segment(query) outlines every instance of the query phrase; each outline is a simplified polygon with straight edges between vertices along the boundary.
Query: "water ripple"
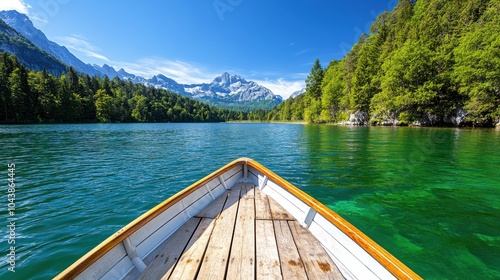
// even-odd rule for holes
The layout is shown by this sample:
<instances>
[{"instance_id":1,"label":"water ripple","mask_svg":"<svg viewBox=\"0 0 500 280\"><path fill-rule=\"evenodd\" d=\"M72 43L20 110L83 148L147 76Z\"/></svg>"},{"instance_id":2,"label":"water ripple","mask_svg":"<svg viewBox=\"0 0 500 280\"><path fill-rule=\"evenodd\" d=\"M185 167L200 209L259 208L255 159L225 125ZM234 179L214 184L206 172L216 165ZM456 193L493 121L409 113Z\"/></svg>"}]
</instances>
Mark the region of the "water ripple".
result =
<instances>
[{"instance_id":1,"label":"water ripple","mask_svg":"<svg viewBox=\"0 0 500 280\"><path fill-rule=\"evenodd\" d=\"M240 157L252 157L312 195L342 215L426 278L458 278L469 276L472 270L477 278L500 278L497 265L500 260L488 252L499 250L498 219L500 215L499 194L500 132L477 130L341 127L270 124L93 124L77 125L0 126L0 160L2 164L16 163L17 268L14 279L50 279L100 242L150 208L228 162ZM10 276L4 256L0 265L0 279ZM7 239L6 227L2 227L0 234Z\"/></svg>"}]
</instances>

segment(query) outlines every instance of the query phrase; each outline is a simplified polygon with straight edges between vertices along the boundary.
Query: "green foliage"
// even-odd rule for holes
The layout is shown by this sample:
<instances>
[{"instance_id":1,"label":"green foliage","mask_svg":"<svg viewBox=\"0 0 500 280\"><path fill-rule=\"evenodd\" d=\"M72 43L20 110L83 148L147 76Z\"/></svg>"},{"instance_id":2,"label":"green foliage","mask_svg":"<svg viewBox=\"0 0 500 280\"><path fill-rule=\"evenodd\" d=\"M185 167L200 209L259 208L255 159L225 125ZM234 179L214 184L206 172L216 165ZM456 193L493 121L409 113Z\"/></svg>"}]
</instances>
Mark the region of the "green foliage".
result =
<instances>
[{"instance_id":1,"label":"green foliage","mask_svg":"<svg viewBox=\"0 0 500 280\"><path fill-rule=\"evenodd\" d=\"M324 122L321 118L321 114L322 108L321 104L322 92L322 86L324 74L324 71L318 59L316 59L312 68L306 80L306 92L303 101L305 104L303 111L303 115L304 119L308 122L315 123Z\"/></svg>"},{"instance_id":2,"label":"green foliage","mask_svg":"<svg viewBox=\"0 0 500 280\"><path fill-rule=\"evenodd\" d=\"M314 99L310 99L310 103L304 111L304 119L308 122L313 123L317 123L322 122L321 117L320 119L321 109L321 101Z\"/></svg>"},{"instance_id":3,"label":"green foliage","mask_svg":"<svg viewBox=\"0 0 500 280\"><path fill-rule=\"evenodd\" d=\"M7 123L62 122L209 122L218 122L234 120L246 120L251 114L246 112L226 109L220 109L198 101L167 91L116 79L111 80L107 77L102 78L79 75L75 70L69 67L68 72L58 77L52 75L44 71L39 72L29 71L19 62L15 56L0 52L0 122ZM262 111L265 117L272 117L267 111ZM257 113L251 117L260 117Z\"/></svg>"},{"instance_id":4,"label":"green foliage","mask_svg":"<svg viewBox=\"0 0 500 280\"><path fill-rule=\"evenodd\" d=\"M265 121L277 120L290 121L304 120L315 123L347 121L351 114L359 112L370 117L370 123L410 125L415 122L427 125L453 125L459 111L466 111L466 124L477 126L492 126L500 121L500 0L469 0L457 1L435 0L400 0L393 11L380 14L372 25L369 34L363 34L344 59L332 61L326 69L316 60L306 80L306 94L287 100L271 110L265 110L276 105L269 101L263 101L253 107L252 111L241 111L249 104L230 104L231 109L221 109L200 102L185 98L167 91L150 88L114 79L80 76L71 68L58 79L46 72L31 72L24 70L18 60L5 54L0 54L0 119L5 122L72 121L142 122L170 121L174 122L243 120L247 119ZM0 51L3 42L18 42L27 54L34 48L25 42L23 37L0 22Z\"/></svg>"},{"instance_id":5,"label":"green foliage","mask_svg":"<svg viewBox=\"0 0 500 280\"><path fill-rule=\"evenodd\" d=\"M457 119L459 112L466 111L466 122L460 125L491 126L500 122L500 19L500 0L469 0L457 1L435 0L400 0L393 11L380 14L372 25L369 34L363 34L347 55L339 61L333 60L323 74L317 59L306 81L308 94L299 100L290 100L279 106L272 117L280 119L289 119L294 113L293 105L304 119L310 122L341 122L347 120L350 114L361 112L369 115L371 124L392 124L409 125L416 123L427 125L457 125L452 121ZM318 91L318 84L320 79L321 85Z\"/></svg>"},{"instance_id":6,"label":"green foliage","mask_svg":"<svg viewBox=\"0 0 500 280\"><path fill-rule=\"evenodd\" d=\"M380 90L380 82L378 76L381 67L378 61L380 54L379 48L382 43L383 35L379 34L376 34L367 38L363 45L361 45L359 50L356 70L354 71L352 79L351 108L356 111L361 111L368 112L371 98Z\"/></svg>"},{"instance_id":7,"label":"green foliage","mask_svg":"<svg viewBox=\"0 0 500 280\"><path fill-rule=\"evenodd\" d=\"M321 97L321 85L323 78L323 74L324 76L323 70L319 61L319 59L316 59L310 73L307 78L306 81L306 95L312 98L316 99L320 99Z\"/></svg>"},{"instance_id":8,"label":"green foliage","mask_svg":"<svg viewBox=\"0 0 500 280\"><path fill-rule=\"evenodd\" d=\"M239 101L235 101L232 103L223 102L219 102L211 100L204 100L203 98L199 101L215 106L219 108L226 108L231 110L244 111L249 111L256 110L260 109L267 110L271 109L277 105L279 105L276 101L270 100L247 101L245 102Z\"/></svg>"},{"instance_id":9,"label":"green foliage","mask_svg":"<svg viewBox=\"0 0 500 280\"><path fill-rule=\"evenodd\" d=\"M382 78L380 95L371 106L375 116L378 117L382 114L384 118L396 112L405 112L405 120L411 122L416 120L423 116L426 110L435 96L436 90L436 86L433 82L432 78L435 74L431 60L431 52L424 46L418 43L408 41L402 48L397 51L391 59L386 61L382 67L385 73Z\"/></svg>"},{"instance_id":10,"label":"green foliage","mask_svg":"<svg viewBox=\"0 0 500 280\"><path fill-rule=\"evenodd\" d=\"M348 105L348 101L346 99L346 78L343 71L345 63L345 61L332 61L326 71L325 74L322 85L322 106L321 119L323 119L327 122L333 121L337 123L340 119L339 113L346 109Z\"/></svg>"},{"instance_id":11,"label":"green foliage","mask_svg":"<svg viewBox=\"0 0 500 280\"><path fill-rule=\"evenodd\" d=\"M455 50L456 60L455 71L453 74L455 80L459 86L459 92L468 97L465 107L469 114L469 118L477 125L492 125L500 120L500 21L500 1L492 1L480 21L470 26L470 32L461 38L460 44Z\"/></svg>"}]
</instances>

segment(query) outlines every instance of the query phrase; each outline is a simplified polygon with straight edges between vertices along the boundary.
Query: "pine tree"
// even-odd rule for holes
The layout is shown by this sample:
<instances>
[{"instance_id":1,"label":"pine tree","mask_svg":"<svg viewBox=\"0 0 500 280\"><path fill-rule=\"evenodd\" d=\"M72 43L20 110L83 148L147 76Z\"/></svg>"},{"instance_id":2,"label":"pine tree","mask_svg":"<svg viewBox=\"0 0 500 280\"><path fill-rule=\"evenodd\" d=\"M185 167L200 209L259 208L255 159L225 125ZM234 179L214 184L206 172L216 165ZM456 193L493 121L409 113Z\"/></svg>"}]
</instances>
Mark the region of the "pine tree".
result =
<instances>
[{"instance_id":1,"label":"pine tree","mask_svg":"<svg viewBox=\"0 0 500 280\"><path fill-rule=\"evenodd\" d=\"M16 68L11 74L8 80L8 84L10 85L10 93L12 101L12 106L10 109L16 121L21 121L25 120L24 116L27 111L27 105L25 102L26 98L26 94L23 88L22 74L20 68Z\"/></svg>"},{"instance_id":2,"label":"pine tree","mask_svg":"<svg viewBox=\"0 0 500 280\"><path fill-rule=\"evenodd\" d=\"M1 53L0 58L0 106L0 112L2 112L0 116L5 121L9 121L9 108L11 105L11 99L9 79L10 75L12 71L11 63L11 59L7 53Z\"/></svg>"},{"instance_id":3,"label":"pine tree","mask_svg":"<svg viewBox=\"0 0 500 280\"><path fill-rule=\"evenodd\" d=\"M321 98L321 85L323 78L324 73L320 63L319 59L316 59L312 68L306 80L306 95L311 98L318 100Z\"/></svg>"}]
</instances>

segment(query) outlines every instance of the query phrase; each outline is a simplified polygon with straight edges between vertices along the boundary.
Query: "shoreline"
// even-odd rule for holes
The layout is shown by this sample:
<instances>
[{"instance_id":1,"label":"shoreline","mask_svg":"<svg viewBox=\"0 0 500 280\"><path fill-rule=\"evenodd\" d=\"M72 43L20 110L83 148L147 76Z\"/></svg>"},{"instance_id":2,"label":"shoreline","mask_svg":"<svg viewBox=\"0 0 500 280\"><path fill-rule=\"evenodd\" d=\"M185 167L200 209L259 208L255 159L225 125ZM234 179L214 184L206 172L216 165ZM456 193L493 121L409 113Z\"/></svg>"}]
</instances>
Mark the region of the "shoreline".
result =
<instances>
[{"instance_id":1,"label":"shoreline","mask_svg":"<svg viewBox=\"0 0 500 280\"><path fill-rule=\"evenodd\" d=\"M478 127L468 126L438 126L408 125L404 126L396 125L359 125L339 123L311 123L304 121L269 121L247 120L242 121L238 120L236 121L214 122L66 122L50 122L28 123L1 123L0 121L0 126L14 126L19 125L23 126L40 125L66 125L89 124L159 124L165 124L169 123L176 124L200 124L223 123L230 123L253 124L282 124L305 125L329 126L350 127L376 127L399 128L444 128L467 129L489 129L500 130L500 126L498 123L496 126L486 127L476 126Z\"/></svg>"},{"instance_id":2,"label":"shoreline","mask_svg":"<svg viewBox=\"0 0 500 280\"><path fill-rule=\"evenodd\" d=\"M228 121L225 123L270 123L289 124L299 124L304 125L311 124L305 121L267 121L249 120L245 120L243 121Z\"/></svg>"}]
</instances>

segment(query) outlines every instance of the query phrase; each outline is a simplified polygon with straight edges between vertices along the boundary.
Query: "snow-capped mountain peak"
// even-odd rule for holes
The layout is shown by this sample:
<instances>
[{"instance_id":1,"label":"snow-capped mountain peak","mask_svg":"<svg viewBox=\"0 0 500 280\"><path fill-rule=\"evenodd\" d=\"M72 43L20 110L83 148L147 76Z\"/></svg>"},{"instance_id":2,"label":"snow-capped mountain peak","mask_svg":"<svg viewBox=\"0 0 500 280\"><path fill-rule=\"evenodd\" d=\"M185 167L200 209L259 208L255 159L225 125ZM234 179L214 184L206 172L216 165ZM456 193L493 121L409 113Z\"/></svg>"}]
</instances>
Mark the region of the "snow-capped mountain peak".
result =
<instances>
[{"instance_id":1,"label":"snow-capped mountain peak","mask_svg":"<svg viewBox=\"0 0 500 280\"><path fill-rule=\"evenodd\" d=\"M128 73L123 69L117 71L111 66L105 64L102 66L86 64L74 56L67 48L49 40L42 31L34 27L32 22L27 16L16 11L0 11L0 18L39 48L44 51L50 54L63 63L74 68L79 72L88 74L92 76L96 75L101 76L107 75L110 79L117 77L123 80L130 80L135 83L140 83L149 86L166 89L183 95L221 106L230 106L234 108L235 104L242 104L240 108L248 108L252 106L256 103L263 104L269 109L283 101L282 97L273 94L270 90L252 81L248 81L238 75L232 75L226 72L214 79L211 83L195 84L188 85L178 83L172 79L160 74L148 79Z\"/></svg>"},{"instance_id":2,"label":"snow-capped mountain peak","mask_svg":"<svg viewBox=\"0 0 500 280\"><path fill-rule=\"evenodd\" d=\"M247 83L247 81L238 75L230 75L229 73L225 72L220 76L216 77L212 83L212 84L216 84L220 86L226 86L226 87L239 82L243 84L243 83Z\"/></svg>"},{"instance_id":3,"label":"snow-capped mountain peak","mask_svg":"<svg viewBox=\"0 0 500 280\"><path fill-rule=\"evenodd\" d=\"M282 100L282 98L273 94L270 90L252 81L249 82L238 75L231 75L226 72L215 78L211 84L202 84L184 85L185 92L194 98L206 100L214 100L220 102L229 102L227 103L240 102L258 101L269 100L278 105Z\"/></svg>"}]
</instances>

